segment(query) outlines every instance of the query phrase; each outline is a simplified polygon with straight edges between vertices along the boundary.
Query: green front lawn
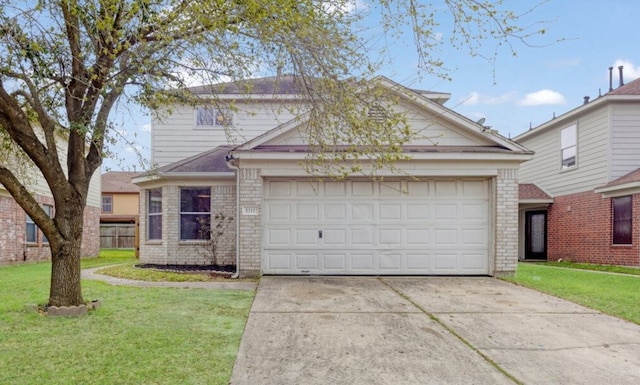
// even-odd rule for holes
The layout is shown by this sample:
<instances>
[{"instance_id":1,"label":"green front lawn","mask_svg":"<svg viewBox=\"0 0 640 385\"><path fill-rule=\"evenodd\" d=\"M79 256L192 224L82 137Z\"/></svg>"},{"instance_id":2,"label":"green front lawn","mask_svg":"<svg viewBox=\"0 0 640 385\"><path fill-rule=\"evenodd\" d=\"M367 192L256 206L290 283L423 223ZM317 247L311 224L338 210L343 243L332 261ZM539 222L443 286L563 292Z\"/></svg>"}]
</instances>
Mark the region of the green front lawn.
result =
<instances>
[{"instance_id":1,"label":"green front lawn","mask_svg":"<svg viewBox=\"0 0 640 385\"><path fill-rule=\"evenodd\" d=\"M608 274L600 272L559 267L544 264L540 265L527 263L520 263L515 277L505 278L506 280L566 299L574 302L635 323L640 324L640 277L633 275L626 275Z\"/></svg>"},{"instance_id":2,"label":"green front lawn","mask_svg":"<svg viewBox=\"0 0 640 385\"><path fill-rule=\"evenodd\" d=\"M86 300L99 299L103 302L101 308L85 317L73 318L46 317L28 310L25 305L43 303L47 300L50 269L49 262L0 267L0 360L0 384L228 384L242 334L254 293L249 291L121 287L97 281L83 280L83 291ZM83 260L83 268L117 263L131 263L131 254L109 251L99 258Z\"/></svg>"}]
</instances>

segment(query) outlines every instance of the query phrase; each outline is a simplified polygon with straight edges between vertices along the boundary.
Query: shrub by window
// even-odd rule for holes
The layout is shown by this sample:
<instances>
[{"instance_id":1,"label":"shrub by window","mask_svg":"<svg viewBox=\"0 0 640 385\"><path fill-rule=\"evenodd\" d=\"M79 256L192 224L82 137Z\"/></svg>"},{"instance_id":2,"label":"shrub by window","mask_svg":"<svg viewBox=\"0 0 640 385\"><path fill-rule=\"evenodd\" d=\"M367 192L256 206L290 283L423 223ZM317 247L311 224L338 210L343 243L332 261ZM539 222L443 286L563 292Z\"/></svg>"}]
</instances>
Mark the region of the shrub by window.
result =
<instances>
[{"instance_id":1,"label":"shrub by window","mask_svg":"<svg viewBox=\"0 0 640 385\"><path fill-rule=\"evenodd\" d=\"M162 239L162 189L152 189L147 191L147 227L148 229L147 240L158 240Z\"/></svg>"},{"instance_id":2,"label":"shrub by window","mask_svg":"<svg viewBox=\"0 0 640 385\"><path fill-rule=\"evenodd\" d=\"M624 196L622 197L618 197L612 198L613 222L612 230L613 236L613 244L632 244L632 196Z\"/></svg>"},{"instance_id":3,"label":"shrub by window","mask_svg":"<svg viewBox=\"0 0 640 385\"><path fill-rule=\"evenodd\" d=\"M207 187L190 187L181 189L180 212L180 240L206 240L210 238L211 202L211 189Z\"/></svg>"}]
</instances>

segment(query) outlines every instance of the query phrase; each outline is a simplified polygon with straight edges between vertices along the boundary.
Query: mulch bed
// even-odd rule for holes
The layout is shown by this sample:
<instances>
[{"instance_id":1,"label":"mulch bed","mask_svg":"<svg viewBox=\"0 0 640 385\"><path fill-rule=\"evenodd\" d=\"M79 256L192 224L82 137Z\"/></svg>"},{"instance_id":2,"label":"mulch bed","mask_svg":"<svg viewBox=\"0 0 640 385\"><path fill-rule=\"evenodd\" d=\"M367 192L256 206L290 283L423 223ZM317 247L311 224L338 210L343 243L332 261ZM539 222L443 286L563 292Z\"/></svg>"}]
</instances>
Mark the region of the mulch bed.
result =
<instances>
[{"instance_id":1,"label":"mulch bed","mask_svg":"<svg viewBox=\"0 0 640 385\"><path fill-rule=\"evenodd\" d=\"M171 272L184 273L206 273L228 275L235 273L236 269L235 265L185 265L169 264L165 265L161 264L138 264L134 266L138 268L152 269Z\"/></svg>"}]
</instances>

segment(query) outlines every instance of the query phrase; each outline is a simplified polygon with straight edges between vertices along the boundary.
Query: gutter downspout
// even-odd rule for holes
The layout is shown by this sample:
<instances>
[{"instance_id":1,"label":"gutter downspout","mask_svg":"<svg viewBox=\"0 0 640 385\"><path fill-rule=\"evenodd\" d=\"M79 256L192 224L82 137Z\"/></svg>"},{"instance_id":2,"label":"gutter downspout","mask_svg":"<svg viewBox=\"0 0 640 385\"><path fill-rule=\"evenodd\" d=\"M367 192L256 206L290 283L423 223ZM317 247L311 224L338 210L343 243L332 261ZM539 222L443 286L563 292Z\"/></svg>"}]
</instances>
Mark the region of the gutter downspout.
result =
<instances>
[{"instance_id":1,"label":"gutter downspout","mask_svg":"<svg viewBox=\"0 0 640 385\"><path fill-rule=\"evenodd\" d=\"M240 225L240 191L239 193L240 181L239 168L233 164L234 159L233 155L229 154L225 158L228 167L236 171L236 272L229 278L234 279L239 278L240 271L239 270L240 260L239 249L240 241L239 243Z\"/></svg>"}]
</instances>

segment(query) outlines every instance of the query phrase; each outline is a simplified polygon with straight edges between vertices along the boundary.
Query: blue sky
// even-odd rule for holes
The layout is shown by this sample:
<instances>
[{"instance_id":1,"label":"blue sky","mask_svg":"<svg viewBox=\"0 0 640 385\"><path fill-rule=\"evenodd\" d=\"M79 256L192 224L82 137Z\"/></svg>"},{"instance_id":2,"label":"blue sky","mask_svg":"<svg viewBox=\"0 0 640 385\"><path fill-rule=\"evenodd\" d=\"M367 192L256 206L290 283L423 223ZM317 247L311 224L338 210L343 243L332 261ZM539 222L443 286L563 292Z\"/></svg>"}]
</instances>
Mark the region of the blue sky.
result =
<instances>
[{"instance_id":1,"label":"blue sky","mask_svg":"<svg viewBox=\"0 0 640 385\"><path fill-rule=\"evenodd\" d=\"M443 46L440 57L444 60L446 68L452 68L450 81L433 77L417 75L417 60L409 40L390 41L388 36L384 42L390 49L390 62L378 72L408 87L452 93L451 99L444 105L473 120L485 118L485 124L512 138L528 130L531 125L535 127L582 104L584 96L597 97L600 89L603 95L608 91L609 83L608 67L614 66L614 89L618 84L618 65L624 65L624 83L640 77L640 40L638 30L640 11L640 2L636 0L551 0L544 3L528 16L527 22L548 21L544 26L547 34L531 41L536 47L530 47L517 43L513 44L518 56L513 57L507 49L500 50L495 65L495 77L492 65L480 58L470 57L467 52ZM117 112L115 122L119 130L145 156L149 155L150 118L136 109L120 108ZM118 146L122 162L106 160L105 167L114 170L140 168L131 148ZM541 2L530 0L506 0L507 6L521 12ZM446 40L449 31L443 27L435 30ZM357 0L358 7L367 7L366 0ZM494 46L486 46L489 51Z\"/></svg>"}]
</instances>

